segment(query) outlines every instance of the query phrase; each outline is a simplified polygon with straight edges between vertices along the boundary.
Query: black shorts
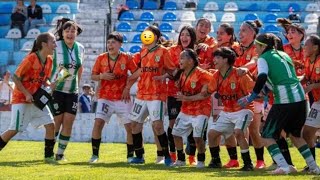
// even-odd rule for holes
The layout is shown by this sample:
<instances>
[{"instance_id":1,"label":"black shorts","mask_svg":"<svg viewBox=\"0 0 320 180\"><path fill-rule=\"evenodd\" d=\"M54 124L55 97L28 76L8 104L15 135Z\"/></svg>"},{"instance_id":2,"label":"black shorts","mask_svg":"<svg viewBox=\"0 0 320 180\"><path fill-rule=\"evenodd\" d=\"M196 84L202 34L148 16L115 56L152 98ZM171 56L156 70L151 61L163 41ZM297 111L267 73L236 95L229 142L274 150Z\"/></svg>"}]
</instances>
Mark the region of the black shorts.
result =
<instances>
[{"instance_id":1,"label":"black shorts","mask_svg":"<svg viewBox=\"0 0 320 180\"><path fill-rule=\"evenodd\" d=\"M266 122L263 129L262 137L265 138L270 138L279 139L282 130L283 130L288 134L290 134L295 137L300 137L302 128L304 125L306 118L306 101L302 101L300 102L293 103L287 104L276 104L272 105L272 106L267 117Z\"/></svg>"},{"instance_id":2,"label":"black shorts","mask_svg":"<svg viewBox=\"0 0 320 180\"><path fill-rule=\"evenodd\" d=\"M78 94L76 93L66 93L58 91L54 91L52 97L53 95L53 101L50 106L50 109L54 117L55 116L62 114L66 112L71 114L76 115L78 107Z\"/></svg>"},{"instance_id":3,"label":"black shorts","mask_svg":"<svg viewBox=\"0 0 320 180\"><path fill-rule=\"evenodd\" d=\"M173 120L177 118L177 117L180 112L181 107L182 103L181 101L177 101L175 97L169 96L168 95L167 101L167 105L169 120Z\"/></svg>"}]
</instances>

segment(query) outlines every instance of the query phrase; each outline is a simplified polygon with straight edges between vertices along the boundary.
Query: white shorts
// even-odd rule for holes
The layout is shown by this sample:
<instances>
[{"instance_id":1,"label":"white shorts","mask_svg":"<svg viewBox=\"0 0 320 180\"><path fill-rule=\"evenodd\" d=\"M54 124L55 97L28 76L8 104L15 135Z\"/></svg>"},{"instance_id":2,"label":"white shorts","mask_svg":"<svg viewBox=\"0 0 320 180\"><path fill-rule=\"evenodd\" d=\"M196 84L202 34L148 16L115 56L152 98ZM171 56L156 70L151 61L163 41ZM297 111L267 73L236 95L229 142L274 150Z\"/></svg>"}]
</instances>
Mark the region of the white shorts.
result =
<instances>
[{"instance_id":1,"label":"white shorts","mask_svg":"<svg viewBox=\"0 0 320 180\"><path fill-rule=\"evenodd\" d=\"M316 128L320 128L320 101L319 101L312 103L311 109L306 119L305 125L310 126Z\"/></svg>"},{"instance_id":2,"label":"white shorts","mask_svg":"<svg viewBox=\"0 0 320 180\"><path fill-rule=\"evenodd\" d=\"M264 104L260 102L253 101L254 107L254 113L263 115L264 113Z\"/></svg>"},{"instance_id":3,"label":"white shorts","mask_svg":"<svg viewBox=\"0 0 320 180\"><path fill-rule=\"evenodd\" d=\"M118 120L122 125L127 124L131 122L129 118L129 114L132 107L132 102L126 103L123 101L112 101L104 99L98 99L97 104L95 119L96 118L102 119L108 123L109 123L112 114L116 114Z\"/></svg>"},{"instance_id":4,"label":"white shorts","mask_svg":"<svg viewBox=\"0 0 320 180\"><path fill-rule=\"evenodd\" d=\"M175 121L175 123L173 127L172 134L173 135L182 137L186 137L190 135L190 134L193 129L193 137L202 137L205 135L204 133L207 127L209 117L205 115L201 115L195 116L187 115L181 112L180 112Z\"/></svg>"},{"instance_id":5,"label":"white shorts","mask_svg":"<svg viewBox=\"0 0 320 180\"><path fill-rule=\"evenodd\" d=\"M211 97L212 97L213 111L213 115L216 116L214 115L219 115L219 114L223 109L224 107L222 103L221 98L217 99L213 96L217 93L215 92L214 92Z\"/></svg>"},{"instance_id":6,"label":"white shorts","mask_svg":"<svg viewBox=\"0 0 320 180\"><path fill-rule=\"evenodd\" d=\"M149 100L151 101L145 100L141 100L136 98L133 106L130 112L129 117L130 120L140 123L144 123L144 122L148 115L151 121L162 120L164 119L165 109L165 104L163 101L157 100Z\"/></svg>"},{"instance_id":7,"label":"white shorts","mask_svg":"<svg viewBox=\"0 0 320 180\"><path fill-rule=\"evenodd\" d=\"M49 110L47 106L42 111L32 104L20 103L22 104L12 104L11 116L11 120L10 125L8 129L11 130L15 130L21 132L25 130L28 126L29 123L36 128L40 127L40 126L49 124L53 123L53 117Z\"/></svg>"},{"instance_id":8,"label":"white shorts","mask_svg":"<svg viewBox=\"0 0 320 180\"><path fill-rule=\"evenodd\" d=\"M242 109L242 110L235 112L226 112L222 111L219 115L216 121L212 123L212 124L209 129L213 129L214 130L222 133L225 137L226 138L230 137L233 133L235 129L240 129L243 131L245 131L250 124L253 118L253 112L250 110L246 109Z\"/></svg>"}]
</instances>

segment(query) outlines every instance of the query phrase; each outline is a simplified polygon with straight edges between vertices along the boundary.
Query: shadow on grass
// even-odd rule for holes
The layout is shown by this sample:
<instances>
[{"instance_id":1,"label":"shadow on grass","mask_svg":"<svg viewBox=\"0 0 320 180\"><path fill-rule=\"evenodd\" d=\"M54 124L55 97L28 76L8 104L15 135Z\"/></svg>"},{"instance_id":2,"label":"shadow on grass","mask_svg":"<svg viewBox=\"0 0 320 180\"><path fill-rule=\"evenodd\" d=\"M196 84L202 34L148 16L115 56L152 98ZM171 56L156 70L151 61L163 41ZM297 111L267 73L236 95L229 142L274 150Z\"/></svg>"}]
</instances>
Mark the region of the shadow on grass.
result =
<instances>
[{"instance_id":1,"label":"shadow on grass","mask_svg":"<svg viewBox=\"0 0 320 180\"><path fill-rule=\"evenodd\" d=\"M39 165L41 165L45 162L42 160L31 160L27 161L16 161L4 162L0 162L0 168L1 166L3 167L7 166L14 167L27 167Z\"/></svg>"},{"instance_id":2,"label":"shadow on grass","mask_svg":"<svg viewBox=\"0 0 320 180\"><path fill-rule=\"evenodd\" d=\"M225 168L219 169L205 168L199 169L195 167L187 167L189 166L181 167L167 167L163 165L160 165L152 163L148 163L139 165L139 164L135 165L131 165L126 162L99 162L94 164L90 164L87 162L69 162L71 163L59 164L62 165L66 165L85 166L95 168L95 167L100 168L135 168L141 171L150 171L151 174L153 170L154 171L158 171L156 172L163 170L164 172L181 173L211 173L207 175L209 178L216 177L245 177L262 176L266 177L271 176L276 176L272 174L271 175L270 171L262 170L256 170L248 172L241 171L238 169L223 169ZM301 173L297 173L288 175L293 177L296 176L304 176L307 174Z\"/></svg>"}]
</instances>

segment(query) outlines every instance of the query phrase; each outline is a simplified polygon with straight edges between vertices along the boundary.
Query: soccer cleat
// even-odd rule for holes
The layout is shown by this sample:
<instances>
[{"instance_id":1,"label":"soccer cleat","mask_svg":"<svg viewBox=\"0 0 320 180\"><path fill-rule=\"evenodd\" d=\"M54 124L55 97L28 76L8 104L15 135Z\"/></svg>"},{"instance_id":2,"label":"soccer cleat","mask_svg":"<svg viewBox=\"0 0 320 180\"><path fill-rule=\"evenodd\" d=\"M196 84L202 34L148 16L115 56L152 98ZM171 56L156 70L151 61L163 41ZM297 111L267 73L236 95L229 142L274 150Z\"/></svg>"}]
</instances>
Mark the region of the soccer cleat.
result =
<instances>
[{"instance_id":1,"label":"soccer cleat","mask_svg":"<svg viewBox=\"0 0 320 180\"><path fill-rule=\"evenodd\" d=\"M186 162L185 161L177 160L174 164L173 162L173 166L176 167L186 166Z\"/></svg>"},{"instance_id":2,"label":"soccer cleat","mask_svg":"<svg viewBox=\"0 0 320 180\"><path fill-rule=\"evenodd\" d=\"M266 166L265 162L262 160L257 160L256 164L255 169L264 169Z\"/></svg>"},{"instance_id":3,"label":"soccer cleat","mask_svg":"<svg viewBox=\"0 0 320 180\"><path fill-rule=\"evenodd\" d=\"M308 173L309 169L309 167L307 166L305 166L302 171L304 173Z\"/></svg>"},{"instance_id":4,"label":"soccer cleat","mask_svg":"<svg viewBox=\"0 0 320 180\"><path fill-rule=\"evenodd\" d=\"M56 161L54 156L50 156L52 157L46 157L44 160L45 163L52 164L57 164L57 161Z\"/></svg>"},{"instance_id":5,"label":"soccer cleat","mask_svg":"<svg viewBox=\"0 0 320 180\"><path fill-rule=\"evenodd\" d=\"M56 159L55 157L56 161L62 161L66 162L67 160L64 155L65 154L56 154Z\"/></svg>"},{"instance_id":6,"label":"soccer cleat","mask_svg":"<svg viewBox=\"0 0 320 180\"><path fill-rule=\"evenodd\" d=\"M95 155L92 155L92 156L89 161L89 163L97 163L99 159L99 157Z\"/></svg>"},{"instance_id":7,"label":"soccer cleat","mask_svg":"<svg viewBox=\"0 0 320 180\"><path fill-rule=\"evenodd\" d=\"M275 163L273 163L265 169L268 171L272 171L278 168L278 165Z\"/></svg>"},{"instance_id":8,"label":"soccer cleat","mask_svg":"<svg viewBox=\"0 0 320 180\"><path fill-rule=\"evenodd\" d=\"M177 156L175 152L170 152L170 156L172 161L175 162L177 158Z\"/></svg>"},{"instance_id":9,"label":"soccer cleat","mask_svg":"<svg viewBox=\"0 0 320 180\"><path fill-rule=\"evenodd\" d=\"M164 164L164 157L162 156L157 156L157 158L155 162L155 164Z\"/></svg>"},{"instance_id":10,"label":"soccer cleat","mask_svg":"<svg viewBox=\"0 0 320 180\"><path fill-rule=\"evenodd\" d=\"M216 162L212 159L209 164L208 167L211 168L222 168L222 166L221 162Z\"/></svg>"},{"instance_id":11,"label":"soccer cleat","mask_svg":"<svg viewBox=\"0 0 320 180\"><path fill-rule=\"evenodd\" d=\"M133 164L144 164L145 162L144 158L143 157L141 158L135 157L128 163Z\"/></svg>"},{"instance_id":12,"label":"soccer cleat","mask_svg":"<svg viewBox=\"0 0 320 180\"><path fill-rule=\"evenodd\" d=\"M197 164L197 160L196 162L195 156L189 155L188 159L189 161L189 165L192 166L196 166Z\"/></svg>"},{"instance_id":13,"label":"soccer cleat","mask_svg":"<svg viewBox=\"0 0 320 180\"><path fill-rule=\"evenodd\" d=\"M172 162L171 157L168 157L164 159L164 164L167 166L172 166L173 164L173 160Z\"/></svg>"},{"instance_id":14,"label":"soccer cleat","mask_svg":"<svg viewBox=\"0 0 320 180\"><path fill-rule=\"evenodd\" d=\"M205 162L203 161L198 161L196 167L197 168L204 168L205 166Z\"/></svg>"},{"instance_id":15,"label":"soccer cleat","mask_svg":"<svg viewBox=\"0 0 320 180\"><path fill-rule=\"evenodd\" d=\"M241 169L240 167L240 171L253 171L253 164L245 164Z\"/></svg>"},{"instance_id":16,"label":"soccer cleat","mask_svg":"<svg viewBox=\"0 0 320 180\"><path fill-rule=\"evenodd\" d=\"M320 170L318 166L314 169L309 168L308 173L311 174L319 175L320 174Z\"/></svg>"},{"instance_id":17,"label":"soccer cleat","mask_svg":"<svg viewBox=\"0 0 320 180\"><path fill-rule=\"evenodd\" d=\"M130 163L134 157L128 157L127 160L128 163Z\"/></svg>"},{"instance_id":18,"label":"soccer cleat","mask_svg":"<svg viewBox=\"0 0 320 180\"><path fill-rule=\"evenodd\" d=\"M291 173L297 173L298 172L295 166L291 165L289 165L290 174Z\"/></svg>"},{"instance_id":19,"label":"soccer cleat","mask_svg":"<svg viewBox=\"0 0 320 180\"><path fill-rule=\"evenodd\" d=\"M238 160L234 160L233 159L229 160L229 162L222 167L226 168L235 168L239 167L239 163Z\"/></svg>"},{"instance_id":20,"label":"soccer cleat","mask_svg":"<svg viewBox=\"0 0 320 180\"><path fill-rule=\"evenodd\" d=\"M278 167L278 168L270 173L275 174L289 174L290 172L290 167L285 168L283 167Z\"/></svg>"}]
</instances>

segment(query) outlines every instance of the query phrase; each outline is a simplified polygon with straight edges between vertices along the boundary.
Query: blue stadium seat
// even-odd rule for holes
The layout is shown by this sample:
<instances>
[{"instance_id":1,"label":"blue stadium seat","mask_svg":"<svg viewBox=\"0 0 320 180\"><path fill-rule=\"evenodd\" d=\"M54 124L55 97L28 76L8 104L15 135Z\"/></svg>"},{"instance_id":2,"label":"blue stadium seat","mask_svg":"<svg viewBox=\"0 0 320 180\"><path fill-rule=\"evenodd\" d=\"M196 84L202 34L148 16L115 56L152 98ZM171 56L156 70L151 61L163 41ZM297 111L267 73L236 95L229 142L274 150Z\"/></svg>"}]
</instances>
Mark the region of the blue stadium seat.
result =
<instances>
[{"instance_id":1,"label":"blue stadium seat","mask_svg":"<svg viewBox=\"0 0 320 180\"><path fill-rule=\"evenodd\" d=\"M17 65L8 65L7 68L8 72L9 70L11 74L14 74L17 68Z\"/></svg>"},{"instance_id":2,"label":"blue stadium seat","mask_svg":"<svg viewBox=\"0 0 320 180\"><path fill-rule=\"evenodd\" d=\"M252 21L258 19L259 19L257 14L255 13L249 13L251 14L247 14L244 18L244 21L248 21L248 20Z\"/></svg>"},{"instance_id":3,"label":"blue stadium seat","mask_svg":"<svg viewBox=\"0 0 320 180\"><path fill-rule=\"evenodd\" d=\"M10 14L0 14L0 26L6 25L10 25L11 18L9 17L11 17Z\"/></svg>"},{"instance_id":4,"label":"blue stadium seat","mask_svg":"<svg viewBox=\"0 0 320 180\"><path fill-rule=\"evenodd\" d=\"M42 32L40 33L47 32L53 27L47 26L41 26L37 28Z\"/></svg>"},{"instance_id":5,"label":"blue stadium seat","mask_svg":"<svg viewBox=\"0 0 320 180\"><path fill-rule=\"evenodd\" d=\"M295 12L300 12L301 9L299 4L295 3L289 3L289 5L287 7L288 11L291 7L292 9L292 11Z\"/></svg>"},{"instance_id":6,"label":"blue stadium seat","mask_svg":"<svg viewBox=\"0 0 320 180\"><path fill-rule=\"evenodd\" d=\"M123 43L127 43L128 41L127 37L124 33L123 35Z\"/></svg>"},{"instance_id":7,"label":"blue stadium seat","mask_svg":"<svg viewBox=\"0 0 320 180\"><path fill-rule=\"evenodd\" d=\"M168 12L164 14L162 20L163 21L176 21L177 19L177 17L175 13L171 12Z\"/></svg>"},{"instance_id":8,"label":"blue stadium seat","mask_svg":"<svg viewBox=\"0 0 320 180\"><path fill-rule=\"evenodd\" d=\"M12 12L12 10L14 6L15 2L13 0L12 3L6 2L0 4L0 13L3 14L11 14Z\"/></svg>"},{"instance_id":9,"label":"blue stadium seat","mask_svg":"<svg viewBox=\"0 0 320 180\"><path fill-rule=\"evenodd\" d=\"M17 51L13 53L13 59L14 65L19 65L24 58L28 53L29 52L21 51Z\"/></svg>"},{"instance_id":10,"label":"blue stadium seat","mask_svg":"<svg viewBox=\"0 0 320 180\"><path fill-rule=\"evenodd\" d=\"M0 26L0 38L5 38L5 37L10 29L10 28L9 24L8 26Z\"/></svg>"},{"instance_id":11,"label":"blue stadium seat","mask_svg":"<svg viewBox=\"0 0 320 180\"><path fill-rule=\"evenodd\" d=\"M136 45L133 46L129 48L131 49L129 51L132 53L140 52L141 48L140 46Z\"/></svg>"},{"instance_id":12,"label":"blue stadium seat","mask_svg":"<svg viewBox=\"0 0 320 180\"><path fill-rule=\"evenodd\" d=\"M142 22L138 24L136 28L136 31L143 32L144 31L146 27L150 26L149 23L143 22Z\"/></svg>"},{"instance_id":13,"label":"blue stadium seat","mask_svg":"<svg viewBox=\"0 0 320 180\"><path fill-rule=\"evenodd\" d=\"M162 23L159 27L160 31L163 32L173 32L173 28L171 24L166 22Z\"/></svg>"},{"instance_id":14,"label":"blue stadium seat","mask_svg":"<svg viewBox=\"0 0 320 180\"><path fill-rule=\"evenodd\" d=\"M258 11L259 9L258 4L256 3L252 3L246 7L242 8L239 9L242 11Z\"/></svg>"},{"instance_id":15,"label":"blue stadium seat","mask_svg":"<svg viewBox=\"0 0 320 180\"><path fill-rule=\"evenodd\" d=\"M120 51L124 52L124 48L122 47L121 46Z\"/></svg>"},{"instance_id":16,"label":"blue stadium seat","mask_svg":"<svg viewBox=\"0 0 320 180\"><path fill-rule=\"evenodd\" d=\"M9 52L7 51L0 51L0 66L5 65L7 65L9 60Z\"/></svg>"},{"instance_id":17,"label":"blue stadium seat","mask_svg":"<svg viewBox=\"0 0 320 180\"><path fill-rule=\"evenodd\" d=\"M0 39L0 51L14 51L14 41L11 39Z\"/></svg>"},{"instance_id":18,"label":"blue stadium seat","mask_svg":"<svg viewBox=\"0 0 320 180\"><path fill-rule=\"evenodd\" d=\"M142 21L154 21L154 16L152 12L145 12L141 14L140 19Z\"/></svg>"},{"instance_id":19,"label":"blue stadium seat","mask_svg":"<svg viewBox=\"0 0 320 180\"><path fill-rule=\"evenodd\" d=\"M264 29L264 32L267 33L271 33L278 34L280 31L278 27L276 25L272 24L271 25L267 25Z\"/></svg>"},{"instance_id":20,"label":"blue stadium seat","mask_svg":"<svg viewBox=\"0 0 320 180\"><path fill-rule=\"evenodd\" d=\"M278 18L278 15L273 13L271 14L267 14L264 19L264 22L267 23L275 23L277 18Z\"/></svg>"},{"instance_id":21,"label":"blue stadium seat","mask_svg":"<svg viewBox=\"0 0 320 180\"><path fill-rule=\"evenodd\" d=\"M270 3L269 5L268 3L267 10L267 11L272 12L280 12L281 10L281 8L279 4L275 3Z\"/></svg>"},{"instance_id":22,"label":"blue stadium seat","mask_svg":"<svg viewBox=\"0 0 320 180\"><path fill-rule=\"evenodd\" d=\"M176 10L177 8L177 4L176 3L172 1L169 1L165 3L163 9L164 10Z\"/></svg>"},{"instance_id":23,"label":"blue stadium seat","mask_svg":"<svg viewBox=\"0 0 320 180\"><path fill-rule=\"evenodd\" d=\"M169 40L170 39L168 35L164 33L161 33L162 36L167 40Z\"/></svg>"},{"instance_id":24,"label":"blue stadium seat","mask_svg":"<svg viewBox=\"0 0 320 180\"><path fill-rule=\"evenodd\" d=\"M127 0L126 4L129 8L130 9L139 9L139 3L137 1L133 0Z\"/></svg>"},{"instance_id":25,"label":"blue stadium seat","mask_svg":"<svg viewBox=\"0 0 320 180\"><path fill-rule=\"evenodd\" d=\"M143 7L144 10L154 10L158 9L157 4L156 2L152 1L145 1Z\"/></svg>"},{"instance_id":26,"label":"blue stadium seat","mask_svg":"<svg viewBox=\"0 0 320 180\"><path fill-rule=\"evenodd\" d=\"M131 21L135 20L134 15L133 13L129 11L126 11L122 13L119 19L121 21Z\"/></svg>"},{"instance_id":27,"label":"blue stadium seat","mask_svg":"<svg viewBox=\"0 0 320 180\"><path fill-rule=\"evenodd\" d=\"M128 32L132 31L132 29L130 23L126 22L122 22L119 24L118 25L116 29L116 31L123 32Z\"/></svg>"},{"instance_id":28,"label":"blue stadium seat","mask_svg":"<svg viewBox=\"0 0 320 180\"><path fill-rule=\"evenodd\" d=\"M140 33L135 35L134 36L131 42L134 43L142 43L141 40L140 36L141 34Z\"/></svg>"}]
</instances>

